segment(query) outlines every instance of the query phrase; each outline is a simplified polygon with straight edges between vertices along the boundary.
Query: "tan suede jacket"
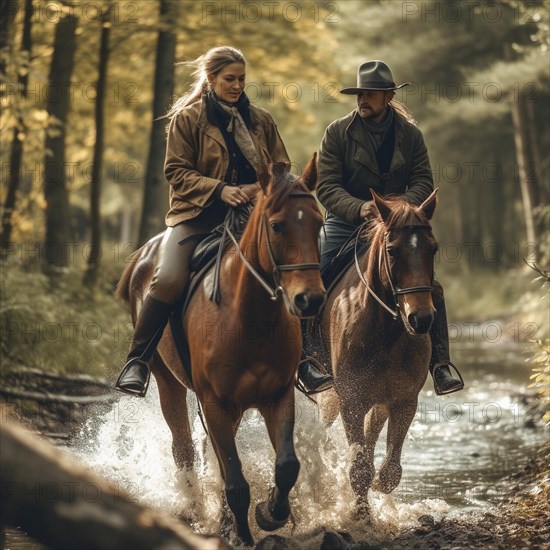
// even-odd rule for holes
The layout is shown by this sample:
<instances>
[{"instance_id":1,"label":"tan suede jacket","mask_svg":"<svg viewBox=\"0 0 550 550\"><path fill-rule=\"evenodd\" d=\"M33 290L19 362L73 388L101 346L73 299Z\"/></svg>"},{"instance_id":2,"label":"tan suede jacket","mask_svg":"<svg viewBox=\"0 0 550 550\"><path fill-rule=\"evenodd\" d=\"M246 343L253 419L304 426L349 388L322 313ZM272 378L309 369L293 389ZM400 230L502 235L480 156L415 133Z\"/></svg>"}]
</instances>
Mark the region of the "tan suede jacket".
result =
<instances>
[{"instance_id":1,"label":"tan suede jacket","mask_svg":"<svg viewBox=\"0 0 550 550\"><path fill-rule=\"evenodd\" d=\"M215 199L213 193L225 176L229 163L228 153L223 136L219 128L207 121L205 102L201 99L184 108L170 123L164 172L170 186L169 199L170 207L165 219L167 227L173 226L181 222L193 219L210 206ZM251 117L255 127L251 131L251 136L258 152L259 158L267 162L290 162L287 152L271 115L265 109L250 105Z\"/></svg>"}]
</instances>

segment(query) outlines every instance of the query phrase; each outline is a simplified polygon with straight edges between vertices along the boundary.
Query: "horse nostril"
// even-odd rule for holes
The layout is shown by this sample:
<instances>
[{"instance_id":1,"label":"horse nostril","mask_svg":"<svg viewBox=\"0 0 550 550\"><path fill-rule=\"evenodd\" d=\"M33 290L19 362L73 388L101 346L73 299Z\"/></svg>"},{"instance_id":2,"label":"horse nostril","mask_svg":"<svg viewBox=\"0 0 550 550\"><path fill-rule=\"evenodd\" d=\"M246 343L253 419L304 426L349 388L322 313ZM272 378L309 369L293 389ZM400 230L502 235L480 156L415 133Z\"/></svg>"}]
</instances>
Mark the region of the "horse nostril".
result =
<instances>
[{"instance_id":1,"label":"horse nostril","mask_svg":"<svg viewBox=\"0 0 550 550\"><path fill-rule=\"evenodd\" d=\"M326 292L321 292L323 293L316 293L312 295L310 295L309 299L310 307L316 311L317 312L319 311L324 304L326 299Z\"/></svg>"},{"instance_id":2,"label":"horse nostril","mask_svg":"<svg viewBox=\"0 0 550 550\"><path fill-rule=\"evenodd\" d=\"M417 334L423 334L427 333L430 329L433 321L433 315L428 313L429 314L410 313L407 318L410 325Z\"/></svg>"},{"instance_id":3,"label":"horse nostril","mask_svg":"<svg viewBox=\"0 0 550 550\"><path fill-rule=\"evenodd\" d=\"M416 331L417 327L417 317L416 313L412 313L408 315L407 319L410 326Z\"/></svg>"},{"instance_id":4,"label":"horse nostril","mask_svg":"<svg viewBox=\"0 0 550 550\"><path fill-rule=\"evenodd\" d=\"M316 315L324 304L326 299L326 292L320 292L316 293L312 292L307 293L303 292L296 295L294 299L294 304L299 311L306 316Z\"/></svg>"},{"instance_id":5,"label":"horse nostril","mask_svg":"<svg viewBox=\"0 0 550 550\"><path fill-rule=\"evenodd\" d=\"M300 293L295 296L294 301L295 306L301 311L305 311L308 307L309 303L309 299L307 294L305 293Z\"/></svg>"}]
</instances>

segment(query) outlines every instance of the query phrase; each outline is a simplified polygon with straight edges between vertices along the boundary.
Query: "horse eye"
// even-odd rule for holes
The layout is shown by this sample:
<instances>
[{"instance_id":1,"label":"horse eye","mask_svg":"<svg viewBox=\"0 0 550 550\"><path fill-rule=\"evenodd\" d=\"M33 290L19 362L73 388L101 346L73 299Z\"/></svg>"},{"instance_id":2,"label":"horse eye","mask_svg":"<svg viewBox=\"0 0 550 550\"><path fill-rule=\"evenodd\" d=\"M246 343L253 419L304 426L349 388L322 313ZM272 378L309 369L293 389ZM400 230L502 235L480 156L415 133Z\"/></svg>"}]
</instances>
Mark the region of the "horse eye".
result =
<instances>
[{"instance_id":1,"label":"horse eye","mask_svg":"<svg viewBox=\"0 0 550 550\"><path fill-rule=\"evenodd\" d=\"M283 232L282 231L282 223L278 222L271 222L271 226L274 232L279 233Z\"/></svg>"}]
</instances>

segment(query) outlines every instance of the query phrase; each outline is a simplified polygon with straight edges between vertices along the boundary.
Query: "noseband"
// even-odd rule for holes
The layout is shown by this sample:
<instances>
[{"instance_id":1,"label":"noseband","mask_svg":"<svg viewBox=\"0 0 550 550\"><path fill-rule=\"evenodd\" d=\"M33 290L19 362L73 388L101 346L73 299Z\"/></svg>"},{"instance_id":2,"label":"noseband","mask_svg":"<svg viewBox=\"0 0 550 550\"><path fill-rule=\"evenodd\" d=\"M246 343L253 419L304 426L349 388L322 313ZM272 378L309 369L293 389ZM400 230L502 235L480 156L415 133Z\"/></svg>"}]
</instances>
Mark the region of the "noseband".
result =
<instances>
[{"instance_id":1,"label":"noseband","mask_svg":"<svg viewBox=\"0 0 550 550\"><path fill-rule=\"evenodd\" d=\"M273 288L250 263L246 258L242 252L238 242L232 232L228 230L229 235L235 245L238 252L244 264L261 285L268 293L273 301L276 301L281 294L288 298L284 289L281 284L280 280L281 272L284 271L305 270L314 269L320 270L320 263L278 264L275 258L271 242L269 236L267 216L264 211L263 218L263 222L259 231L265 230L267 246L270 260L273 267L273 276L276 286ZM288 198L308 198L315 200L312 194L305 192L293 192L288 195Z\"/></svg>"},{"instance_id":2,"label":"noseband","mask_svg":"<svg viewBox=\"0 0 550 550\"><path fill-rule=\"evenodd\" d=\"M433 286L420 286L400 288L395 285L393 281L389 264L389 254L387 248L388 234L387 230L384 235L384 246L382 254L382 259L386 273L387 278L393 295L395 306L394 310L384 302L374 291L368 283L359 265L357 252L359 239L363 229L369 222L365 222L357 232L354 251L356 268L360 278L373 298L387 311L391 314L394 319L398 319L400 307L398 300L399 296L412 293L427 292L432 292ZM413 225L406 225L399 229L403 229L409 227L422 228L431 230L431 226L427 224L415 224Z\"/></svg>"}]
</instances>

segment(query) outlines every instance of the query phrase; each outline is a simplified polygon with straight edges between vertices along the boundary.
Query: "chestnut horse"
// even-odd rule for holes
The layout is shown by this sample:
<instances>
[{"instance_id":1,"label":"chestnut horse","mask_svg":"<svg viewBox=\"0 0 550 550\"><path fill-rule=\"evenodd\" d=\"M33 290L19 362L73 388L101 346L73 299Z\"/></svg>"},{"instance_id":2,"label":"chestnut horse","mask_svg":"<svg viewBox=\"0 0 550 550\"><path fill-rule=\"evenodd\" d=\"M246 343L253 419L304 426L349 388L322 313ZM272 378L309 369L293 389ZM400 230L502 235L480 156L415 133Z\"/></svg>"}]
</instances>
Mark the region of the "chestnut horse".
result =
<instances>
[{"instance_id":1,"label":"chestnut horse","mask_svg":"<svg viewBox=\"0 0 550 550\"><path fill-rule=\"evenodd\" d=\"M356 511L359 516L368 516L368 489L372 487L388 494L399 485L402 471L400 460L404 440L417 409L418 395L427 377L431 351L429 332L435 313L432 301L433 264L437 245L429 223L436 204L436 190L418 207L400 198L384 199L374 193L375 216L367 225L364 233L358 232L355 262L329 292L321 320L321 333L331 357L334 377L334 392L319 396L324 420L329 424L335 419L339 407L348 442L357 448L350 471L350 481L357 498ZM375 482L374 449L381 430L389 418L386 455ZM358 256L357 243L362 235L371 246Z\"/></svg>"},{"instance_id":2,"label":"chestnut horse","mask_svg":"<svg viewBox=\"0 0 550 550\"><path fill-rule=\"evenodd\" d=\"M235 441L236 433L245 409L257 408L265 420L269 436L276 453L274 484L267 500L256 506L256 521L265 530L274 530L284 525L290 514L288 495L297 480L300 465L294 450L294 384L302 347L300 318L315 316L324 303L326 295L319 269L318 235L322 224L322 217L312 193L317 183L316 155L300 177L286 173L283 166L273 166L273 174L260 178L261 189L237 249L233 242L223 254L219 271L221 298L218 304L210 299L214 276L211 269L191 299L182 319L190 353L192 389L196 392L225 484L225 501L232 513L232 518L224 503L224 521L232 520L240 542L252 545L253 541L248 522L250 495L249 485L243 475ZM187 411L187 383L170 330L166 328L151 365L158 386L162 411L173 437L172 450L177 466L193 468L194 451ZM146 292L154 271L154 257L160 238L152 240L137 252L134 263L128 267L119 284L119 295L129 298L134 321L138 304Z\"/></svg>"}]
</instances>

